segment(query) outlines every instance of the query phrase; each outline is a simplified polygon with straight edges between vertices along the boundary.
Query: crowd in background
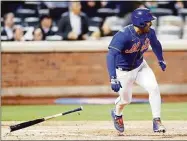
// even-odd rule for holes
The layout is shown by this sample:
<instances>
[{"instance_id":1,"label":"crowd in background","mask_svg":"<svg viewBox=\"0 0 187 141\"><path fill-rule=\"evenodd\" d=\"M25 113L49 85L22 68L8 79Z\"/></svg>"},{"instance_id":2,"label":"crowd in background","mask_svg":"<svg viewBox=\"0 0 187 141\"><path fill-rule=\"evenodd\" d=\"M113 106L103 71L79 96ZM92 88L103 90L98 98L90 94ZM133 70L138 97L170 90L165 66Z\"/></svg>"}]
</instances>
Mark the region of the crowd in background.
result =
<instances>
[{"instance_id":1,"label":"crowd in background","mask_svg":"<svg viewBox=\"0 0 187 141\"><path fill-rule=\"evenodd\" d=\"M70 2L64 1L60 2L58 1L54 2L48 1L33 2L19 1L14 1L12 2L8 1L4 1L1 5L1 40L6 41L30 41L53 40L86 40L99 39L102 37L111 36L115 34L119 29L131 23L130 16L133 10L139 7L146 7L153 11L158 8L169 9L172 11L172 15L179 15L178 11L181 9L187 8L187 1L171 1L165 2L159 1L143 1L145 2L137 1L82 1Z\"/></svg>"}]
</instances>

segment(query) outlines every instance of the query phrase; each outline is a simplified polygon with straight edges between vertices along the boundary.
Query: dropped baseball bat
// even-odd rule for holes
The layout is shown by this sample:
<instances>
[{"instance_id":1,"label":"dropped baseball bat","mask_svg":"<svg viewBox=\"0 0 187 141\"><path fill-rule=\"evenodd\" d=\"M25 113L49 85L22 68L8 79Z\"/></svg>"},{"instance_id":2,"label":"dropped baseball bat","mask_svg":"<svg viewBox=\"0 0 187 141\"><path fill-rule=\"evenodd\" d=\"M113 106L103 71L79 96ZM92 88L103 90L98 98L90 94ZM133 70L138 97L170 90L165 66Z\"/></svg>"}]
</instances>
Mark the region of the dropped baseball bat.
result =
<instances>
[{"instance_id":1,"label":"dropped baseball bat","mask_svg":"<svg viewBox=\"0 0 187 141\"><path fill-rule=\"evenodd\" d=\"M37 119L24 122L22 122L22 123L10 126L10 132L11 132L21 129L34 125L45 121L53 118L61 116L72 113L83 110L83 107L82 106L73 110L68 111L63 113L60 113L55 115L49 116L42 118Z\"/></svg>"}]
</instances>

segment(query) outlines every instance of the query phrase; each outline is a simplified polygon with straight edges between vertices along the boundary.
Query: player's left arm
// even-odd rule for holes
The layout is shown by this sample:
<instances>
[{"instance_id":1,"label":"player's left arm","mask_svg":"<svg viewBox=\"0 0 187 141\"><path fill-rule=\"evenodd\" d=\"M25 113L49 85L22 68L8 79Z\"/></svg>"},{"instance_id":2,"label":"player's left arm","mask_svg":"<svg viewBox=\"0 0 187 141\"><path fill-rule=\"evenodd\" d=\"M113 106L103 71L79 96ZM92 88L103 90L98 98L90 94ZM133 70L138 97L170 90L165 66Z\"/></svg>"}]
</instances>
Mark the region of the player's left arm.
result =
<instances>
[{"instance_id":1,"label":"player's left arm","mask_svg":"<svg viewBox=\"0 0 187 141\"><path fill-rule=\"evenodd\" d=\"M154 29L151 29L151 37L150 42L152 49L158 60L159 64L163 71L165 71L166 67L166 64L163 57L162 45L161 44L157 38L155 33Z\"/></svg>"}]
</instances>

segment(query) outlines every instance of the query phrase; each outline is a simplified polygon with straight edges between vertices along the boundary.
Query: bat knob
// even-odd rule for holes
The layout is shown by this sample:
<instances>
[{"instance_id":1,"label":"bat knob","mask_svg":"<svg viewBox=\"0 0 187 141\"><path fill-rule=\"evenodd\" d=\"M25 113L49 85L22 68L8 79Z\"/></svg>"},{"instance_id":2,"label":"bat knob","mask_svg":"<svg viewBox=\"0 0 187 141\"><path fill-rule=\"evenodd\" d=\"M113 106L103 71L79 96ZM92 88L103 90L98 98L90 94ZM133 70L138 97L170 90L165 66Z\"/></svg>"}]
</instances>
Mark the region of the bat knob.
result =
<instances>
[{"instance_id":1,"label":"bat knob","mask_svg":"<svg viewBox=\"0 0 187 141\"><path fill-rule=\"evenodd\" d=\"M8 127L10 128L10 132L14 131L14 130L13 126Z\"/></svg>"}]
</instances>

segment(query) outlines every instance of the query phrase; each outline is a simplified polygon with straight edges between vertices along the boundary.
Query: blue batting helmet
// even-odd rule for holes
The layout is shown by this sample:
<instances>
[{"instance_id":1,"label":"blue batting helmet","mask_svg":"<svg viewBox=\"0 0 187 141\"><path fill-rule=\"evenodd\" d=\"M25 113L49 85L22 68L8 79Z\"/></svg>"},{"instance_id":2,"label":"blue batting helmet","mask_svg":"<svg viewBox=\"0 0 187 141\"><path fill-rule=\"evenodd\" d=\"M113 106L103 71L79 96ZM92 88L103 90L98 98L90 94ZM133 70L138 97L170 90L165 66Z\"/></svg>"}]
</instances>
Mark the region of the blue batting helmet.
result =
<instances>
[{"instance_id":1,"label":"blue batting helmet","mask_svg":"<svg viewBox=\"0 0 187 141\"><path fill-rule=\"evenodd\" d=\"M156 17L154 17L151 13L149 9L145 8L138 8L136 9L132 12L131 19L133 25L138 27L142 28L146 26L146 22L149 22L156 19Z\"/></svg>"}]
</instances>

